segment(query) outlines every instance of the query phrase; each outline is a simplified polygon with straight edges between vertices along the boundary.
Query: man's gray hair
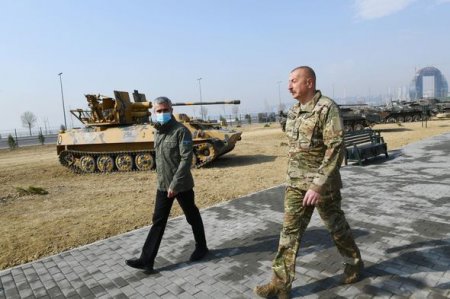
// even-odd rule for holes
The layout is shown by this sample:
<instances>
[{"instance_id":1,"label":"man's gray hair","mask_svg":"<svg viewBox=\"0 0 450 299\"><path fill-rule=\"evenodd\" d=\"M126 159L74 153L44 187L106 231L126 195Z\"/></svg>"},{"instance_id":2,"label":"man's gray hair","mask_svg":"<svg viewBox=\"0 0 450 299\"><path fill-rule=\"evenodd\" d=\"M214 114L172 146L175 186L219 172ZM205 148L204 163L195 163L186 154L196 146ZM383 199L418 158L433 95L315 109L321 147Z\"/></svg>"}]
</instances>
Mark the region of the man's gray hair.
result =
<instances>
[{"instance_id":1,"label":"man's gray hair","mask_svg":"<svg viewBox=\"0 0 450 299\"><path fill-rule=\"evenodd\" d=\"M172 107L172 103L170 99L166 97L159 97L154 100L154 104L158 104L158 105L162 104L169 105L167 106Z\"/></svg>"}]
</instances>

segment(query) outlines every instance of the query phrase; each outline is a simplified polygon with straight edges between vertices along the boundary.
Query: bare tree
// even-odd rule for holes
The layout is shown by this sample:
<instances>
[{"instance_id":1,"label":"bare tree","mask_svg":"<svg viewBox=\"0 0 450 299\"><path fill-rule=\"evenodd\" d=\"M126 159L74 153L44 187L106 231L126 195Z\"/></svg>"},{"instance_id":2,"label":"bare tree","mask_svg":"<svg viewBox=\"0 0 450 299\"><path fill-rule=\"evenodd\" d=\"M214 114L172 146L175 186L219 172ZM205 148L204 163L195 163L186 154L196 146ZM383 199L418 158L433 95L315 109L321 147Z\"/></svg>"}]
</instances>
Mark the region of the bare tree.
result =
<instances>
[{"instance_id":1,"label":"bare tree","mask_svg":"<svg viewBox=\"0 0 450 299\"><path fill-rule=\"evenodd\" d=\"M29 111L25 111L21 116L22 125L25 127L28 127L30 135L31 136L32 134L31 132L32 126L33 128L36 123L37 119L35 115L31 112Z\"/></svg>"}]
</instances>

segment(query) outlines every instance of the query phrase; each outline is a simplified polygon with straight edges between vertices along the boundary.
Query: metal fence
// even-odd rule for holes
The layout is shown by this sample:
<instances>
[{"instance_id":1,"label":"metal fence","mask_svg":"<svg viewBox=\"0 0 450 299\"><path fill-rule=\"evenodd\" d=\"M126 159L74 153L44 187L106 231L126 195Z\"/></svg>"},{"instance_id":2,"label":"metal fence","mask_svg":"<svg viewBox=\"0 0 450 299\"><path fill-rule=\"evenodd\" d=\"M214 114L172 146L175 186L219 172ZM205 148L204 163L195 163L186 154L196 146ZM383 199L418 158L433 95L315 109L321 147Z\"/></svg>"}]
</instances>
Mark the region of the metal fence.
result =
<instances>
[{"instance_id":1,"label":"metal fence","mask_svg":"<svg viewBox=\"0 0 450 299\"><path fill-rule=\"evenodd\" d=\"M6 130L0 131L0 149L9 148L9 144L8 142L9 136L13 137L17 147L36 145L41 144L41 140L39 138L40 133L42 133L44 140L44 144L52 144L56 143L57 135L60 129L52 128L33 128L30 135L30 130L24 129L20 129Z\"/></svg>"},{"instance_id":2,"label":"metal fence","mask_svg":"<svg viewBox=\"0 0 450 299\"><path fill-rule=\"evenodd\" d=\"M238 124L260 123L264 123L279 122L279 116L272 112L268 113L264 112L264 113L237 114L231 115L210 115L212 116L207 115L206 120L219 122L224 120L230 125L234 126Z\"/></svg>"},{"instance_id":3,"label":"metal fence","mask_svg":"<svg viewBox=\"0 0 450 299\"><path fill-rule=\"evenodd\" d=\"M39 139L38 135L32 136L26 136L16 137L12 135L14 139L16 147L20 147L27 146L37 145L41 144L41 140ZM47 135L43 134L44 140L43 138L44 143L42 144L56 144L57 136L59 135L55 134L49 134ZM2 139L0 139L0 149L10 148L9 147L8 137L4 138L2 136Z\"/></svg>"},{"instance_id":4,"label":"metal fence","mask_svg":"<svg viewBox=\"0 0 450 299\"><path fill-rule=\"evenodd\" d=\"M35 137L39 136L39 135L41 131L43 135L48 135L57 134L60 130L60 128L48 128L36 127L31 129L31 135L29 129L19 128L21 129L4 130L0 130L0 140L5 139L7 139L9 135L13 136L15 138Z\"/></svg>"}]
</instances>

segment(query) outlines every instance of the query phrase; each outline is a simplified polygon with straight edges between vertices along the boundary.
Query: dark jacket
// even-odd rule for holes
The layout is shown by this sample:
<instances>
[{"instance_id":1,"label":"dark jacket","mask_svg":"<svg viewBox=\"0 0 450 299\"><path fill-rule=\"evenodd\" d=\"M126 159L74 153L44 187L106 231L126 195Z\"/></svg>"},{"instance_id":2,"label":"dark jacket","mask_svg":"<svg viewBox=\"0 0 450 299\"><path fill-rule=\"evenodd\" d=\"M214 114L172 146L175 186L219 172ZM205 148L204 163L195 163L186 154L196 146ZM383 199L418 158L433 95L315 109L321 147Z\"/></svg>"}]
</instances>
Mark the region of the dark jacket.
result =
<instances>
[{"instance_id":1,"label":"dark jacket","mask_svg":"<svg viewBox=\"0 0 450 299\"><path fill-rule=\"evenodd\" d=\"M157 189L166 192L169 188L178 193L192 189L194 186L193 178L190 170L193 156L193 145L192 136L190 132L187 128L173 118L167 123L157 128L155 135L155 148L156 160L157 182Z\"/></svg>"}]
</instances>

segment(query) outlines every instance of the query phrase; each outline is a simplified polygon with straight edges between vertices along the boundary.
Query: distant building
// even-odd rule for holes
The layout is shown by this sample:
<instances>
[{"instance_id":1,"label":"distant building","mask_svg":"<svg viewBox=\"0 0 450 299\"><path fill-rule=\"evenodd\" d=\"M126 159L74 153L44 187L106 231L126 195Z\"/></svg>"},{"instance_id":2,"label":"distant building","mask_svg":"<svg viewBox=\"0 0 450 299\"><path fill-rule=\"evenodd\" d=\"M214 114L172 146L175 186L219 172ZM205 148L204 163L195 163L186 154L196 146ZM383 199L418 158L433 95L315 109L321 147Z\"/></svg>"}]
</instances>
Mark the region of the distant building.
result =
<instances>
[{"instance_id":1,"label":"distant building","mask_svg":"<svg viewBox=\"0 0 450 299\"><path fill-rule=\"evenodd\" d=\"M446 98L448 95L448 84L446 79L439 69L432 67L425 67L416 72L415 76L412 81L410 89L410 99L415 100L425 98Z\"/></svg>"}]
</instances>

